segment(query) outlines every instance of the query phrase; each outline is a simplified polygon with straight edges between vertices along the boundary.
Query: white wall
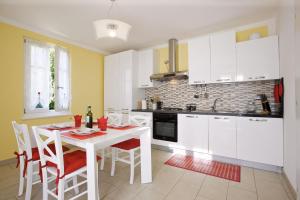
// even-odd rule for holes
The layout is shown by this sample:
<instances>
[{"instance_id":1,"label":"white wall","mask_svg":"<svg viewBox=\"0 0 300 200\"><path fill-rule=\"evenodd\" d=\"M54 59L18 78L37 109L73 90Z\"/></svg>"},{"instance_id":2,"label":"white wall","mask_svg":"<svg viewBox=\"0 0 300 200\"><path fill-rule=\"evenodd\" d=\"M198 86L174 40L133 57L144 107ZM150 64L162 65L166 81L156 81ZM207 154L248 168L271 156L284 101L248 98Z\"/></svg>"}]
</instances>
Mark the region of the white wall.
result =
<instances>
[{"instance_id":1,"label":"white wall","mask_svg":"<svg viewBox=\"0 0 300 200\"><path fill-rule=\"evenodd\" d=\"M295 0L296 4L296 56L296 66L296 89L295 87L296 93L296 99L297 103L296 106L297 129L297 178L298 196L298 200L300 200L300 55L299 57L300 53L300 0Z\"/></svg>"},{"instance_id":2,"label":"white wall","mask_svg":"<svg viewBox=\"0 0 300 200\"><path fill-rule=\"evenodd\" d=\"M296 191L297 186L296 175L296 168L297 158L296 154L297 148L296 120L295 80L295 14L295 0L282 0L283 3L281 4L279 12L279 28L280 62L280 73L284 78L284 93L285 98L284 107L284 170L290 182Z\"/></svg>"}]
</instances>

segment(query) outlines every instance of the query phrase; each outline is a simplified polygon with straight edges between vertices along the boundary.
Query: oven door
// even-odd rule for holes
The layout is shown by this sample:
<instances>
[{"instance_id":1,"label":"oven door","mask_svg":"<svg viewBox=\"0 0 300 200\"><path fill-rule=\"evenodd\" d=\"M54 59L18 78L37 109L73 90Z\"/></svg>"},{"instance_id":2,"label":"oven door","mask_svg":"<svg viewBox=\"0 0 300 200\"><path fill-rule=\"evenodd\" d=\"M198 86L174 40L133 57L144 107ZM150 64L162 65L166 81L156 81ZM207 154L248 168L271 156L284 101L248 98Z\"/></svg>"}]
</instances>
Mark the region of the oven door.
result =
<instances>
[{"instance_id":1,"label":"oven door","mask_svg":"<svg viewBox=\"0 0 300 200\"><path fill-rule=\"evenodd\" d=\"M153 138L155 139L168 141L177 142L178 139L177 134L177 113L154 113L153 116Z\"/></svg>"}]
</instances>

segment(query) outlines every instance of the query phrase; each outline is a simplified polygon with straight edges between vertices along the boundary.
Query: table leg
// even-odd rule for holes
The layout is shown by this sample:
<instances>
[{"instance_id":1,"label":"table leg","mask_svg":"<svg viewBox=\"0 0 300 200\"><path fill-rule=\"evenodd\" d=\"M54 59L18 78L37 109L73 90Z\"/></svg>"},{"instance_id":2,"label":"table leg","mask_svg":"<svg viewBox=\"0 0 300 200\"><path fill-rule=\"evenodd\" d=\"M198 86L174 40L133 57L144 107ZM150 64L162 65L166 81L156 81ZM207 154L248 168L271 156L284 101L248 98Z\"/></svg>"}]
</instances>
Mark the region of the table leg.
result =
<instances>
[{"instance_id":1,"label":"table leg","mask_svg":"<svg viewBox=\"0 0 300 200\"><path fill-rule=\"evenodd\" d=\"M97 174L96 169L97 171L97 165L96 154L94 144L90 144L88 143L86 147L87 163L87 178L88 184L87 182L88 190L88 199L90 200L94 200L98 199L98 194L97 196L98 190L97 185Z\"/></svg>"},{"instance_id":2,"label":"table leg","mask_svg":"<svg viewBox=\"0 0 300 200\"><path fill-rule=\"evenodd\" d=\"M140 135L140 139L141 163L141 183L148 183L152 182L152 168L151 149L151 131L150 129L146 129L144 133Z\"/></svg>"}]
</instances>

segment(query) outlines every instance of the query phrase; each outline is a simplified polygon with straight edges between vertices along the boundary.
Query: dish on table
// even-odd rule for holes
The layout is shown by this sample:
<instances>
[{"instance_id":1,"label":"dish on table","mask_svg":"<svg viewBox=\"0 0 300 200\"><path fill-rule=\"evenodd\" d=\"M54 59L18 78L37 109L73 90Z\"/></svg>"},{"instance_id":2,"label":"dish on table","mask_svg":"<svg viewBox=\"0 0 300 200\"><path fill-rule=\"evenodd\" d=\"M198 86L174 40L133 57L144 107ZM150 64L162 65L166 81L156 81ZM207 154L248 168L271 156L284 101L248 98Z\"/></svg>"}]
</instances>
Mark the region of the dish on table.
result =
<instances>
[{"instance_id":1,"label":"dish on table","mask_svg":"<svg viewBox=\"0 0 300 200\"><path fill-rule=\"evenodd\" d=\"M90 128L78 128L80 129L76 129L69 131L73 134L78 135L89 135L99 131L98 129Z\"/></svg>"},{"instance_id":2,"label":"dish on table","mask_svg":"<svg viewBox=\"0 0 300 200\"><path fill-rule=\"evenodd\" d=\"M122 128L127 127L130 125L128 124L108 124L109 127L116 128Z\"/></svg>"}]
</instances>

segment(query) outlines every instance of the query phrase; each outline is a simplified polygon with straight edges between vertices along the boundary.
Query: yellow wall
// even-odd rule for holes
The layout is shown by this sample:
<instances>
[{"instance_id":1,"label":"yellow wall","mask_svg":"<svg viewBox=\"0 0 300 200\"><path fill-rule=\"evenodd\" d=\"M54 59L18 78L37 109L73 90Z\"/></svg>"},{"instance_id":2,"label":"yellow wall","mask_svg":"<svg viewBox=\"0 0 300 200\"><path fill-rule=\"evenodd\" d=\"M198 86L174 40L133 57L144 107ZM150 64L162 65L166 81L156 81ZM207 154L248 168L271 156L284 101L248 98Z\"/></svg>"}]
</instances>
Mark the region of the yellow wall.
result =
<instances>
[{"instance_id":1,"label":"yellow wall","mask_svg":"<svg viewBox=\"0 0 300 200\"><path fill-rule=\"evenodd\" d=\"M74 114L85 114L87 105L91 105L95 117L100 117L103 113L103 62L104 56L98 53L60 41L16 27L2 23L0 23L0 66L1 70L0 77L0 90L1 94L0 99L0 161L8 159L13 157L13 153L17 148L14 134L11 125L11 121L15 120L20 123L25 123L29 125L45 124L65 121L70 120L72 116L50 118L31 120L22 120L23 113L24 65L24 48L23 38L26 37L36 40L59 45L65 47L70 51L71 59L71 69L72 105L71 109Z\"/></svg>"},{"instance_id":2,"label":"yellow wall","mask_svg":"<svg viewBox=\"0 0 300 200\"><path fill-rule=\"evenodd\" d=\"M176 69L179 71L183 71L188 70L188 44L184 44L179 44L177 48L178 54L177 60L177 64ZM166 61L169 59L168 56L168 47L164 47L166 48L161 48L154 50L156 51L155 56L156 54L156 64L158 69L158 73L164 73L168 72L168 69L169 65L166 65L165 62Z\"/></svg>"},{"instance_id":3,"label":"yellow wall","mask_svg":"<svg viewBox=\"0 0 300 200\"><path fill-rule=\"evenodd\" d=\"M241 31L237 32L236 35L236 41L239 42L246 41L250 39L248 38L252 35L250 34L256 33L260 33L261 37L267 37L268 35L268 27L266 26L260 26L262 27L257 27Z\"/></svg>"}]
</instances>

